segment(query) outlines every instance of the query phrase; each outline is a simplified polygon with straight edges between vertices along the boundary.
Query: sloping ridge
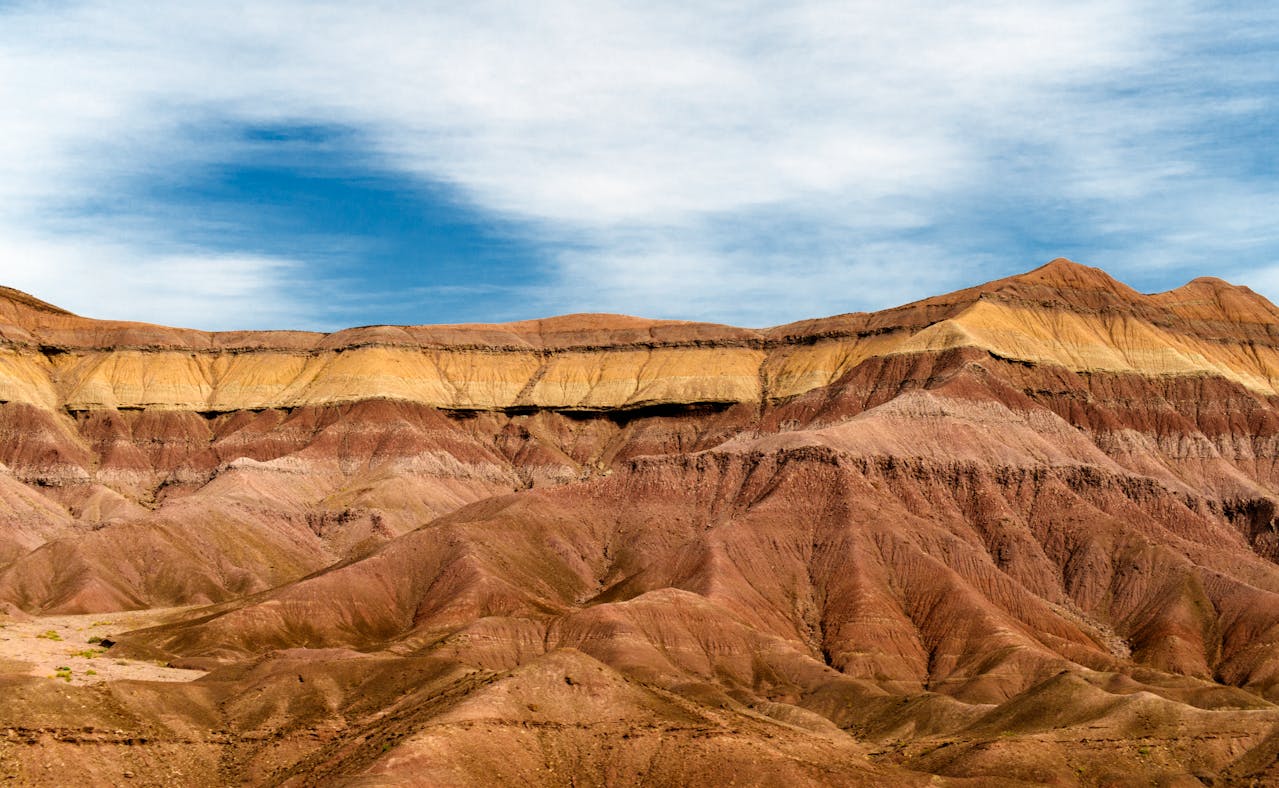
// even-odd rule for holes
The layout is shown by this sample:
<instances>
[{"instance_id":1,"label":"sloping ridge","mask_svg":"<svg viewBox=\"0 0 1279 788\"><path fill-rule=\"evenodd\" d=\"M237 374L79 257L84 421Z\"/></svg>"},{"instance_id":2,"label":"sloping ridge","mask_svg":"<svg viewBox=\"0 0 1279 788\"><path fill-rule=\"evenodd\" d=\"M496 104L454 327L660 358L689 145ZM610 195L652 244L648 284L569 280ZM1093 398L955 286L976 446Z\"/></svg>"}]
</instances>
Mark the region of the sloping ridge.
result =
<instances>
[{"instance_id":1,"label":"sloping ridge","mask_svg":"<svg viewBox=\"0 0 1279 788\"><path fill-rule=\"evenodd\" d=\"M516 409L603 410L672 405L777 401L830 385L855 366L875 357L973 347L1006 358L1082 372L1220 376L1267 395L1274 393L1279 360L1274 307L1248 290L1199 280L1170 293L1142 296L1096 269L1059 259L1026 274L876 313L857 313L756 331L719 325L601 315L577 315L502 325L372 326L323 335L300 332L205 332L79 318L57 310L10 308L8 325L0 325L0 399L50 410L94 411L130 408L206 412L313 406L386 398L455 410L484 411ZM8 304L42 303L18 294Z\"/></svg>"},{"instance_id":2,"label":"sloping ridge","mask_svg":"<svg viewBox=\"0 0 1279 788\"><path fill-rule=\"evenodd\" d=\"M576 315L506 325L367 327L330 334L196 331L90 320L12 298L0 312L0 603L33 615L189 605L159 627L113 635L110 657L212 671L196 683L50 687L48 676L13 677L0 699L0 727L47 739L46 752L92 735L100 763L139 771L138 737L185 757L213 783L403 782L682 783L732 779L780 784L923 784L935 776L988 783L1172 784L1181 779L1262 779L1270 775L1279 697L1279 311L1252 291L1207 278L1144 296L1097 269L1060 259L1027 273L876 313L856 313L759 330L603 315ZM38 755L0 737L0 756L38 784Z\"/></svg>"},{"instance_id":3,"label":"sloping ridge","mask_svg":"<svg viewBox=\"0 0 1279 788\"><path fill-rule=\"evenodd\" d=\"M0 298L17 305L44 312L57 315L73 316L73 313L43 301L17 289L4 286L0 286Z\"/></svg>"}]
</instances>

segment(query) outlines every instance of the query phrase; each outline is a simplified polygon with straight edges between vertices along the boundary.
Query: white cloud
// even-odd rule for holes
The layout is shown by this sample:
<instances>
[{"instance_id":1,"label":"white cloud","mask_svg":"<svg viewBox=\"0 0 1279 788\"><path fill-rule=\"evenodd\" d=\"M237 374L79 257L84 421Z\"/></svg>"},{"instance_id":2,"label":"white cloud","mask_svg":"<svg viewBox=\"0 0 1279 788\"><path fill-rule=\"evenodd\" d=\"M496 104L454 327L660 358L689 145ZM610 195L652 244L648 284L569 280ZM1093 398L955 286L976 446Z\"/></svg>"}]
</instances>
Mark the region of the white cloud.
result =
<instances>
[{"instance_id":1,"label":"white cloud","mask_svg":"<svg viewBox=\"0 0 1279 788\"><path fill-rule=\"evenodd\" d=\"M306 270L297 262L272 258L224 254L179 254L138 256L138 250L109 241L81 239L65 244L50 239L0 238L0 257L2 261L6 285L35 294L81 315L105 319L124 319L211 330L294 328L320 328L292 296Z\"/></svg>"},{"instance_id":2,"label":"white cloud","mask_svg":"<svg viewBox=\"0 0 1279 788\"><path fill-rule=\"evenodd\" d=\"M648 305L646 314L654 317L687 318L757 327L914 300L968 284L962 268L981 265L982 260L961 258L950 252L920 243L873 243L860 245L854 254L822 252L815 255L761 254L748 250L730 251L690 248L686 241L657 241L647 236L634 246L610 248L606 253L567 253L562 256L560 286L590 289L592 301L602 311L627 312L636 301Z\"/></svg>"},{"instance_id":3,"label":"white cloud","mask_svg":"<svg viewBox=\"0 0 1279 788\"><path fill-rule=\"evenodd\" d=\"M386 168L457 187L478 209L528 222L550 238L571 241L541 294L547 308L595 308L760 322L797 317L796 308L830 311L881 305L983 278L973 254L909 236L978 201L1009 167L1024 171L1019 182L1083 202L1141 201L1198 178L1228 196L1248 191L1204 173L1201 163L1167 136L1211 112L1173 93L1136 102L1104 89L1175 78L1163 72L1185 53L1170 48L1203 23L1193 4L1125 0L989 2L598 3L303 3L164 4L108 2L10 7L0 15L0 238L28 238L26 249L47 252L49 275L32 280L38 295L57 302L94 304L99 295L63 273L90 259L126 292L149 292L131 316L172 315L186 287L205 287L192 314L212 326L213 314L304 321L309 311L282 281L301 274L297 261L206 255L188 248L175 266L173 233L153 223L120 237L76 206L106 199L137 177L229 157L231 141L199 132L209 123L326 123L355 128ZM752 251L742 224L768 212L803 218L795 227L830 227L830 246L784 238ZM1209 233L1212 219L1183 201L1163 201L1185 214L1160 221L1141 215L1139 233L1154 226ZM9 255L0 258L0 278L22 287L23 272ZM211 290L218 268L234 271L230 293ZM1256 112L1265 95L1235 97L1237 112ZM94 257L103 237L122 248Z\"/></svg>"}]
</instances>

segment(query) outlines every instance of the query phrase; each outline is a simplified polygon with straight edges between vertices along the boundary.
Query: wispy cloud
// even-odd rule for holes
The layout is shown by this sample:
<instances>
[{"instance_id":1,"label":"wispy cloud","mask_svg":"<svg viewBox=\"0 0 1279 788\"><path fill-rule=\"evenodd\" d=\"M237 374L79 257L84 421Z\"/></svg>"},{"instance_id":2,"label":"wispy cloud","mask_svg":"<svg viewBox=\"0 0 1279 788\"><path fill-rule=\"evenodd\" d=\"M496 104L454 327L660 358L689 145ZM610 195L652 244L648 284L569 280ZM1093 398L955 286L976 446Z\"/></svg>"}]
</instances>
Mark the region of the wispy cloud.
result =
<instances>
[{"instance_id":1,"label":"wispy cloud","mask_svg":"<svg viewBox=\"0 0 1279 788\"><path fill-rule=\"evenodd\" d=\"M281 327L323 329L300 295L322 296L323 288L297 284L307 280L304 264L279 258L200 252L189 254L140 253L137 249L105 240L93 241L83 238L65 244L46 239L0 239L0 252L6 285L51 299L58 305L82 315L106 319L122 319L221 330L252 328L267 329Z\"/></svg>"},{"instance_id":2,"label":"wispy cloud","mask_svg":"<svg viewBox=\"0 0 1279 788\"><path fill-rule=\"evenodd\" d=\"M549 260L537 279L494 311L599 309L759 324L888 304L1038 264L1040 254L1072 253L1152 285L1186 270L1240 276L1279 262L1272 218L1279 188L1270 143L1249 133L1276 120L1275 13L1267 8L1187 2L1019 2L573 3L552 0L535 4L480 2L435 9L394 3L17 4L0 11L0 234L0 277L45 298L91 312L221 327L244 316L250 323L321 324L338 319L289 284L322 276L304 254L266 257L190 244L184 218L138 197L138 183L243 155L238 127L313 124L352 130L378 168L454 189L477 211L524 226ZM73 273L87 264L120 291L119 308Z\"/></svg>"}]
</instances>

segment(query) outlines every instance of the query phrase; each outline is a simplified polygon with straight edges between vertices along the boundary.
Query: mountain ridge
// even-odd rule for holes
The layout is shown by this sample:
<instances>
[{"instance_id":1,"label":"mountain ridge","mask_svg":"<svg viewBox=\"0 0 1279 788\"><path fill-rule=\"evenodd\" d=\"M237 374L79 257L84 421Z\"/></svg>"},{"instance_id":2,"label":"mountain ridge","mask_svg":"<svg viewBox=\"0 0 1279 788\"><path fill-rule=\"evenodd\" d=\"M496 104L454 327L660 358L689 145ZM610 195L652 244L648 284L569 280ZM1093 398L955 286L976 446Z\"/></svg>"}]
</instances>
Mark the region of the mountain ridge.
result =
<instances>
[{"instance_id":1,"label":"mountain ridge","mask_svg":"<svg viewBox=\"0 0 1279 788\"><path fill-rule=\"evenodd\" d=\"M782 784L894 784L978 780L985 784L1135 784L1278 779L1271 753L1279 710L1279 395L1275 391L1279 312L1252 291L1201 278L1166 293L1142 295L1097 270L1059 259L1028 273L875 313L856 313L763 330L577 315L516 326L567 342L623 343L475 350L367 347L298 352L40 348L70 317L23 307L36 323L0 325L0 332L36 343L0 349L0 393L0 425L0 608L40 621L174 607L149 628L111 632L111 660L208 673L190 683L115 683L80 677L55 700L45 670L0 677L0 728L59 730L51 754L103 727L153 744L95 744L108 766L162 751L213 783L333 780L482 782L495 776L534 784L708 781L730 774ZM404 330L401 339L519 336L490 326L451 334ZM0 739L0 754L35 775L36 753ZM128 327L101 337L161 336L164 329ZM93 720L66 728L67 703Z\"/></svg>"},{"instance_id":2,"label":"mountain ridge","mask_svg":"<svg viewBox=\"0 0 1279 788\"><path fill-rule=\"evenodd\" d=\"M34 323L0 325L9 352L1 354L0 398L54 410L145 408L213 412L345 403L384 398L458 410L502 410L516 408L600 410L670 404L754 402L785 399L832 383L853 366L873 357L971 346L1007 358L1076 370L1223 376L1259 391L1274 394L1279 376L1279 337L1273 329L1279 310L1247 289L1193 283L1163 294L1141 295L1098 270L1059 259L1028 273L876 313L855 313L756 331L719 325L598 315L577 315L500 325L372 327L325 334L230 332L215 334L140 324L119 324L75 318L80 329ZM1249 352L1221 352L1220 345L1247 343ZM188 339L184 346L157 341L166 336ZM70 336L102 337L77 344ZM1186 300L1208 289L1214 296Z\"/></svg>"},{"instance_id":3,"label":"mountain ridge","mask_svg":"<svg viewBox=\"0 0 1279 788\"><path fill-rule=\"evenodd\" d=\"M1155 300L1205 289L1234 292L1269 306L1272 314L1279 314L1279 309L1249 288L1210 276L1200 276L1169 290L1142 294L1100 269L1062 258L1057 258L1039 267L1021 273L948 293L870 312L851 312L759 328L750 328L688 320L648 318L618 313L582 312L501 323L417 324L373 324L323 332L289 329L208 331L149 323L83 317L13 288L0 286L0 302L10 303L7 317L12 320L15 306L56 316L61 323L67 320L85 323L173 332L183 335L211 337L239 337L260 335L282 338L295 336L326 339L345 334L384 330L424 330L541 335L562 333L570 334L593 330L610 331L626 335L626 331L685 328L724 331L728 338L768 339L776 335L787 336L788 329L797 326L816 326L856 318L907 311L934 304L949 304L959 298L996 293L1026 285L1111 292L1139 300ZM248 350L256 346L218 345L206 342L208 350ZM320 343L314 349L335 349L349 345ZM595 346L569 344L555 347L566 349ZM76 347L52 345L53 350ZM164 349L166 345L152 345L152 349ZM291 344L277 349L296 349ZM255 349L273 349L266 344ZM641 341L628 336L625 341Z\"/></svg>"}]
</instances>

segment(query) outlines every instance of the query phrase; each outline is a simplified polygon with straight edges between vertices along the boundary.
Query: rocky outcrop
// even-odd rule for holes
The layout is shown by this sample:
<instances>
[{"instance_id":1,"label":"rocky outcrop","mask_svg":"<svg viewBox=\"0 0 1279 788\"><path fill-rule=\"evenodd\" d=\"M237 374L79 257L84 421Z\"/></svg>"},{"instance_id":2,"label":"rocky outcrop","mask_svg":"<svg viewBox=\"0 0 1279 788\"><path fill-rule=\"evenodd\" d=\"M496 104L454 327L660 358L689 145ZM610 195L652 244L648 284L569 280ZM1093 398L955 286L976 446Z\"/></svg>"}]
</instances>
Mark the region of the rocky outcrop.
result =
<instances>
[{"instance_id":1,"label":"rocky outcrop","mask_svg":"<svg viewBox=\"0 0 1279 788\"><path fill-rule=\"evenodd\" d=\"M1279 721L1279 528L1279 311L1252 291L1205 278L1164 294L1142 295L1093 268L1058 260L1029 273L878 313L846 315L760 330L588 314L500 326L370 327L323 335L297 332L211 333L82 319L16 292L0 301L0 602L34 614L208 604L169 625L122 637L122 653L215 671L221 727L286 737L293 761L266 745L233 756L278 783L313 773L391 781L413 769L447 782L500 773L516 780L564 767L601 781L706 779L665 764L652 738L663 725L682 752L728 772L739 740L788 742L755 752L778 781L853 783L922 780L921 771L958 777L1046 779L1038 763L1097 782L1123 778L1136 732L1164 748L1135 772L1140 780L1265 774L1269 732ZM541 756L506 762L494 751L463 762L477 725L501 742L549 729ZM370 660L436 688L404 702L360 682ZM603 731L648 730L619 756L625 776L598 758ZM306 745L300 736L319 725L336 732L333 746ZM842 765L828 770L784 754L801 750ZM396 719L396 739L373 736L380 714Z\"/></svg>"},{"instance_id":2,"label":"rocky outcrop","mask_svg":"<svg viewBox=\"0 0 1279 788\"><path fill-rule=\"evenodd\" d=\"M209 414L390 399L455 410L613 410L672 404L776 401L826 386L867 359L974 347L999 357L1074 371L1220 377L1265 394L1275 394L1273 378L1279 366L1274 307L1250 291L1213 280L1196 280L1183 288L1152 296L1140 295L1099 271L1059 260L1026 275L875 314L856 314L757 331L714 325L596 315L579 315L498 326L368 327L325 335L300 332L204 332L78 318L21 295L0 296L0 399L57 411L88 412L117 409L188 411Z\"/></svg>"}]
</instances>

